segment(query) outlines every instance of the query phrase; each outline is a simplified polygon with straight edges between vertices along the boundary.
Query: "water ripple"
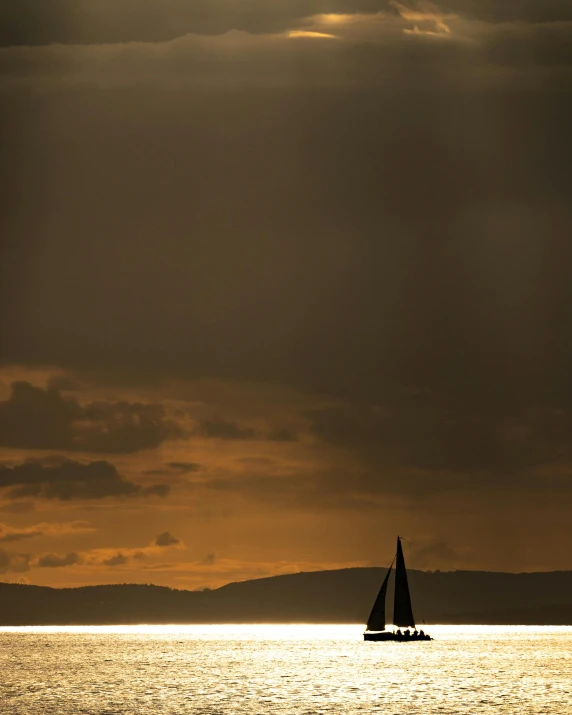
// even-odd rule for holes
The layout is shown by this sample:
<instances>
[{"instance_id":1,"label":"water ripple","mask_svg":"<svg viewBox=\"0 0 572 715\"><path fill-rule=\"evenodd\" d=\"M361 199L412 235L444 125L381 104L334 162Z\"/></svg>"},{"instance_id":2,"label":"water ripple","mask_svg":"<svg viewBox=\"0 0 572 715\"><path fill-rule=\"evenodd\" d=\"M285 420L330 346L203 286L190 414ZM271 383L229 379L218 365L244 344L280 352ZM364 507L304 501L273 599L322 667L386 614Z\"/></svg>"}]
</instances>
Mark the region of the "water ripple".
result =
<instances>
[{"instance_id":1,"label":"water ripple","mask_svg":"<svg viewBox=\"0 0 572 715\"><path fill-rule=\"evenodd\" d=\"M0 697L2 715L257 715L264 713L302 714L382 713L390 715L483 715L500 713L526 715L568 715L572 694L570 679L572 640L572 628L427 627L438 638L432 643L363 643L359 626L137 626L131 627L39 628L0 628Z\"/></svg>"}]
</instances>

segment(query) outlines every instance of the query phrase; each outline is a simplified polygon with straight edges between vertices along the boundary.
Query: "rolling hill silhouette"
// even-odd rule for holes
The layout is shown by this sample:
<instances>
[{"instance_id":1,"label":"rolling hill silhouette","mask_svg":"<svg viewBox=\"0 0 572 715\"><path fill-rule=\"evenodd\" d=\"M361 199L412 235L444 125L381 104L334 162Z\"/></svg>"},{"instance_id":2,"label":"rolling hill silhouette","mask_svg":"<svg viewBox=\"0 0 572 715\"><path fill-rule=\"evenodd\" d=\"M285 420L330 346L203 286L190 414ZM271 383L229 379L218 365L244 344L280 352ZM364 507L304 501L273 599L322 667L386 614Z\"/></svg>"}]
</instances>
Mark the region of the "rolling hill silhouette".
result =
<instances>
[{"instance_id":1,"label":"rolling hill silhouette","mask_svg":"<svg viewBox=\"0 0 572 715\"><path fill-rule=\"evenodd\" d=\"M278 576L228 584L215 590L187 591L151 585L122 584L59 589L20 584L0 583L0 625L47 625L165 623L254 623L258 622L365 623L385 572L383 568L355 568ZM409 574L414 610L418 623L451 623L545 625L572 625L572 571L511 574L507 573L458 571L450 572L423 572L410 570ZM387 601L391 618L391 596Z\"/></svg>"}]
</instances>

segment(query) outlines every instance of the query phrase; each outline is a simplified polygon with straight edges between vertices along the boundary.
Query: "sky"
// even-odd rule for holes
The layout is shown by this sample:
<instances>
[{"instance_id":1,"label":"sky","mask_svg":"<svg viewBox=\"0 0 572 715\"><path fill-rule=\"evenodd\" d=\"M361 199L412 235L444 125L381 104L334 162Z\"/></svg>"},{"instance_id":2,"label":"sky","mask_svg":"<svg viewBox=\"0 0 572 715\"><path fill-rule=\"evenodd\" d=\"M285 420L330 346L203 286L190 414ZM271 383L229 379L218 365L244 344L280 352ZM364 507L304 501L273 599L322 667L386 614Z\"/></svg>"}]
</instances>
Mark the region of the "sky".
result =
<instances>
[{"instance_id":1,"label":"sky","mask_svg":"<svg viewBox=\"0 0 572 715\"><path fill-rule=\"evenodd\" d=\"M572 136L572 6L568 0L186 0L5 0L0 9L1 182L0 313L0 580L56 586L134 582L194 589L276 574L355 566L389 565L398 533L407 538L407 565L428 570L479 569L518 571L572 569L572 280Z\"/></svg>"}]
</instances>

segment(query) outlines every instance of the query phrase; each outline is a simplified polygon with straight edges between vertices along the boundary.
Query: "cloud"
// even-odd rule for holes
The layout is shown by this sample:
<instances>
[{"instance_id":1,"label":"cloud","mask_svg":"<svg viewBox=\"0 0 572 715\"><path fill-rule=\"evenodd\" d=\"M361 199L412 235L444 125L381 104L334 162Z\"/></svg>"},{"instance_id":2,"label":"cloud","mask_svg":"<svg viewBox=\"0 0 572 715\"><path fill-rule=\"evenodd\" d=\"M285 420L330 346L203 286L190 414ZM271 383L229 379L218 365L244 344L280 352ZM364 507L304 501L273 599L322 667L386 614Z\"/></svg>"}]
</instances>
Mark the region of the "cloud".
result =
<instances>
[{"instance_id":1,"label":"cloud","mask_svg":"<svg viewBox=\"0 0 572 715\"><path fill-rule=\"evenodd\" d=\"M283 442L293 442L297 441L298 437L295 431L291 430L287 428L281 428L274 430L268 434L268 440L272 441Z\"/></svg>"},{"instance_id":2,"label":"cloud","mask_svg":"<svg viewBox=\"0 0 572 715\"><path fill-rule=\"evenodd\" d=\"M381 476L367 469L349 465L345 468L336 465L329 468L325 466L311 470L294 471L286 476L270 476L266 474L247 474L209 479L203 486L204 489L237 497L248 502L264 504L275 509L285 509L318 511L341 510L345 511L378 509L388 504L388 495L398 496L411 491L411 485L404 486L402 474Z\"/></svg>"},{"instance_id":3,"label":"cloud","mask_svg":"<svg viewBox=\"0 0 572 715\"><path fill-rule=\"evenodd\" d=\"M293 39L300 38L310 38L335 39L336 36L332 34L315 31L305 30L293 30L288 32L288 37Z\"/></svg>"},{"instance_id":4,"label":"cloud","mask_svg":"<svg viewBox=\"0 0 572 715\"><path fill-rule=\"evenodd\" d=\"M397 0L389 0L390 4L397 9L400 16L404 19L416 23L413 30L409 29L403 30L406 32L412 32L421 34L442 35L447 35L451 33L451 29L446 23L447 16L439 12L438 7L428 2L421 2L415 7L410 7ZM433 30L424 29L420 29L417 23L421 23L422 27L428 24Z\"/></svg>"},{"instance_id":5,"label":"cloud","mask_svg":"<svg viewBox=\"0 0 572 715\"><path fill-rule=\"evenodd\" d=\"M256 435L254 429L241 426L237 423L215 418L210 420L202 420L199 424L199 433L207 438L211 438L227 440L248 440L255 439Z\"/></svg>"},{"instance_id":6,"label":"cloud","mask_svg":"<svg viewBox=\"0 0 572 715\"><path fill-rule=\"evenodd\" d=\"M167 547L175 545L180 545L181 543L180 539L172 535L169 531L165 531L157 536L154 542L154 545L160 547Z\"/></svg>"},{"instance_id":7,"label":"cloud","mask_svg":"<svg viewBox=\"0 0 572 715\"><path fill-rule=\"evenodd\" d=\"M566 99L547 94L449 92L435 89L441 78L419 57L411 59L410 74L386 62L370 46L345 49L369 75L390 74L397 92L309 93L277 89L272 100L255 92L189 94L151 91L63 93L45 106L34 94L21 106L31 120L21 127L23 145L31 146L42 130L42 107L51 113L54 182L61 182L78 212L59 233L54 215L65 210L57 196L41 222L13 202L11 230L30 220L30 260L20 260L14 281L5 283L14 317L4 319L3 361L34 364L51 362L114 369L125 375L231 376L238 379L280 383L298 389L379 400L391 382L452 392L458 388L467 399L566 389L565 368L571 361L566 324L556 316L572 290L560 268L548 269L551 254L569 258L570 212L567 199ZM118 184L137 187L140 177L130 159L140 146L161 142L162 152L145 154L145 188L161 202L142 208L128 192L119 205L107 183L100 179L111 161ZM176 227L187 213L178 189L186 178L213 198L225 195L224 211L212 214L193 194L189 199L197 226L205 226L205 242L184 241ZM82 222L89 209L86 197L101 194L101 213L110 231L103 236ZM83 277L70 301L63 266L81 228L73 264ZM106 117L99 127L104 148L98 154L79 140L95 130L95 115ZM33 310L18 287L25 283L50 292L50 303L38 299ZM218 145L217 120L232 149L209 164L209 157ZM134 216L147 252L138 252L128 228ZM75 160L90 168L79 186L70 179ZM23 420L13 443L36 445ZM269 240L257 254L259 267L245 257L266 234ZM67 417L63 434L41 442L71 445ZM199 351L185 326L189 320L202 337ZM32 192L41 191L40 181L30 170L26 182ZM42 248L42 222L50 234L52 252ZM238 226L246 244L233 248L233 226ZM135 282L133 303L124 301L130 275ZM351 215L355 255L343 219ZM168 225L164 250L153 238ZM249 182L240 182L237 167L249 167ZM448 66L458 67L450 46L444 51ZM288 118L276 139L277 113ZM42 324L50 325L50 339L40 340ZM85 251L99 240L99 247L88 262ZM105 295L96 293L103 274L107 278ZM510 131L526 116L526 132ZM347 63L340 62L340 72L327 74L347 77ZM194 159L179 152L187 140ZM36 433L50 434L46 419ZM553 357L542 346L554 343ZM180 307L193 304L191 317ZM254 131L254 115L264 130ZM125 255L133 271L125 274ZM193 261L187 281L183 270ZM526 208L518 197L531 197ZM529 307L525 322L520 306ZM430 180L439 167L439 181Z\"/></svg>"},{"instance_id":8,"label":"cloud","mask_svg":"<svg viewBox=\"0 0 572 715\"><path fill-rule=\"evenodd\" d=\"M17 572L24 572L30 570L30 563L32 558L30 554L16 554L8 552L1 548L0 549L0 573Z\"/></svg>"},{"instance_id":9,"label":"cloud","mask_svg":"<svg viewBox=\"0 0 572 715\"><path fill-rule=\"evenodd\" d=\"M469 549L463 548L455 548L442 541L430 540L423 542L411 544L411 557L408 562L410 566L417 569L428 569L444 568L452 569L456 567L460 564L466 565L471 559L471 554Z\"/></svg>"},{"instance_id":10,"label":"cloud","mask_svg":"<svg viewBox=\"0 0 572 715\"><path fill-rule=\"evenodd\" d=\"M319 15L306 19L303 28L276 35L255 35L234 31L218 36L188 35L168 42L113 44L28 46L0 48L0 90L10 93L16 88L40 88L44 91L96 88L204 89L256 88L290 89L392 87L395 91L404 87L456 87L465 91L499 86L538 85L538 73L558 87L572 64L569 51L572 22L491 24L465 20L455 15L413 10L400 3L400 11L388 5L384 14L345 16ZM334 27L338 42L326 37ZM506 72L506 67L512 67L516 74Z\"/></svg>"},{"instance_id":11,"label":"cloud","mask_svg":"<svg viewBox=\"0 0 572 715\"><path fill-rule=\"evenodd\" d=\"M501 67L521 68L529 71L540 68L569 68L572 64L572 20L564 23L549 23L538 25L523 24L501 25L490 31L483 40L482 51L487 54L490 62L494 65Z\"/></svg>"},{"instance_id":12,"label":"cloud","mask_svg":"<svg viewBox=\"0 0 572 715\"><path fill-rule=\"evenodd\" d=\"M278 509L343 510L386 510L389 505L416 508L439 495L455 499L491 499L500 493L510 493L519 499L534 500L534 494L559 494L566 500L572 492L572 449L569 444L572 431L572 412L559 410L528 411L517 416L491 410L476 410L474 405L450 404L434 395L405 392L388 400L385 407L363 403L347 403L304 411L314 443L315 464L291 463L285 468L266 460L243 459L247 471L231 474L205 472L206 479L196 488L225 493L228 497L263 503Z\"/></svg>"},{"instance_id":13,"label":"cloud","mask_svg":"<svg viewBox=\"0 0 572 715\"><path fill-rule=\"evenodd\" d=\"M149 475L182 475L199 471L201 467L200 464L189 462L170 462L165 465L166 469L157 469L147 470L145 473Z\"/></svg>"},{"instance_id":14,"label":"cloud","mask_svg":"<svg viewBox=\"0 0 572 715\"><path fill-rule=\"evenodd\" d=\"M58 536L92 532L96 530L88 522L80 521L60 523L43 523L28 527L18 529L10 527L4 524L0 524L0 542L12 542L42 536Z\"/></svg>"},{"instance_id":15,"label":"cloud","mask_svg":"<svg viewBox=\"0 0 572 715\"><path fill-rule=\"evenodd\" d=\"M128 564L131 558L122 553L118 553L118 554L102 561L103 565L112 567L117 566L122 566Z\"/></svg>"},{"instance_id":16,"label":"cloud","mask_svg":"<svg viewBox=\"0 0 572 715\"><path fill-rule=\"evenodd\" d=\"M202 465L196 463L190 462L182 462L176 461L174 462L170 462L166 465L171 469L182 474L187 473L199 471Z\"/></svg>"},{"instance_id":17,"label":"cloud","mask_svg":"<svg viewBox=\"0 0 572 715\"><path fill-rule=\"evenodd\" d=\"M121 567L131 567L148 558L157 555L163 549L154 542L149 546L138 548L121 548L117 549L105 548L97 548L86 551L61 554L48 553L36 556L28 556L30 567L55 568L80 565L84 568L95 569L102 567L116 568ZM181 544L180 540L175 540L172 545Z\"/></svg>"},{"instance_id":18,"label":"cloud","mask_svg":"<svg viewBox=\"0 0 572 715\"><path fill-rule=\"evenodd\" d=\"M548 0L532 3L528 0L437 0L433 3L421 0L398 3L386 0L306 0L302 3L289 0L275 0L270 4L264 0L246 0L230 3L225 0L142 0L135 4L122 0L44 0L41 4L24 0L5 0L0 11L0 45L92 44L142 42L163 42L191 33L206 35L224 34L234 30L256 33L305 32L309 18L320 15L333 17L395 12L395 8L414 22L427 20L438 23L444 15L454 14L488 23L517 22L550 22L572 19L572 12L568 0Z\"/></svg>"},{"instance_id":19,"label":"cloud","mask_svg":"<svg viewBox=\"0 0 572 715\"><path fill-rule=\"evenodd\" d=\"M82 558L78 553L72 552L62 557L52 553L46 554L38 558L36 563L34 565L40 568L59 568L77 565L82 563Z\"/></svg>"},{"instance_id":20,"label":"cloud","mask_svg":"<svg viewBox=\"0 0 572 715\"><path fill-rule=\"evenodd\" d=\"M294 30L303 25L307 18L318 13L356 13L362 10L375 11L388 8L385 0L308 0L302 4L285 0L276 0L270 5L264 0L243 0L239 3L229 3L225 0L195 0L191 3L184 0L145 0L134 5L121 0L115 2L96 0L46 0L40 5L14 0L6 0L0 14L0 45L16 45L125 43L130 42L163 42L191 33L210 35L222 34L235 30L253 33L273 33Z\"/></svg>"},{"instance_id":21,"label":"cloud","mask_svg":"<svg viewBox=\"0 0 572 715\"><path fill-rule=\"evenodd\" d=\"M563 455L564 439L558 448L559 437L555 431L552 439L542 422L547 419L555 428L560 420L548 415L529 415L519 419L489 411L481 412L441 402L437 399L408 397L403 395L401 399L386 407L364 404L348 404L306 412L311 421L310 428L315 436L333 445L348 448L378 466L399 465L422 470L480 473L490 471L506 473L517 472L524 467L538 466L565 456L572 458L572 451L567 448ZM562 416L560 430L563 437L567 429L572 428L571 416ZM528 445L524 443L517 428L520 423L530 441Z\"/></svg>"},{"instance_id":22,"label":"cloud","mask_svg":"<svg viewBox=\"0 0 572 715\"><path fill-rule=\"evenodd\" d=\"M145 549L122 549L118 550L106 549L95 549L83 552L74 552L61 555L53 553L48 553L36 556L28 556L29 567L48 568L62 568L80 565L85 568L109 567L113 568L117 567L128 566L133 563L145 559L147 555Z\"/></svg>"},{"instance_id":23,"label":"cloud","mask_svg":"<svg viewBox=\"0 0 572 715\"><path fill-rule=\"evenodd\" d=\"M8 400L0 403L0 445L15 448L64 450L78 452L126 454L156 447L166 440L180 438L183 434L176 423L166 418L164 408L159 405L122 402L93 402L83 405L73 398L64 398L56 387L41 388L22 381L12 383L12 394Z\"/></svg>"},{"instance_id":24,"label":"cloud","mask_svg":"<svg viewBox=\"0 0 572 715\"><path fill-rule=\"evenodd\" d=\"M571 262L569 93L543 83L537 93L515 79L521 69L532 72L565 63L567 27L534 27L521 3L480 3L497 16L461 27L462 19L479 12L479 3L435 3L453 41L435 42L401 34L416 23L435 32L435 20L403 19L393 6L391 18L357 17L330 25L345 38L341 42L262 36L193 37L163 45L24 48L4 52L8 77L37 73L39 86L54 76L62 92L17 93L9 103L7 127L16 127L6 147L27 147L28 155L14 154L6 164L21 181L6 218L10 277L1 284L13 317L4 319L2 349L4 361L117 371L126 380L150 381L165 375L194 379L206 376L284 385L336 404L308 415L313 443L304 435L297 450L315 449L327 463L282 480L255 473L218 482L220 488L278 505L380 505L385 494L424 495L506 485L564 487L570 456L565 437L569 418L547 418L551 408L570 409L571 324L564 313L572 295L567 267ZM11 444L97 448L92 431L109 443L116 412L107 405L97 415L53 387L45 391L19 390L20 404L30 399L23 419L4 418L1 434L12 433ZM224 449L279 451L277 446L252 442L251 425L265 438L272 424L221 408L229 420L203 425L203 436L251 441ZM434 398L424 402L389 394L395 385L428 391ZM327 22L316 17L298 29L318 32ZM250 79L272 86L272 92L251 91ZM503 84L495 86L490 67L502 68ZM115 452L134 450L132 441L122 439ZM139 426L139 411L126 410L127 420ZM560 461L561 476L549 476L548 466ZM342 12L345 8L322 3L321 11ZM540 408L546 415L526 416L526 407ZM131 89L124 92L104 91L114 83ZM98 221L88 221L97 195ZM35 156L45 156L44 172L37 170ZM421 4L406 0L403 5L422 13ZM156 428L142 443L157 444ZM235 90L219 92L219 79ZM46 202L32 201L50 188ZM97 147L82 138L98 135ZM307 92L310 83L328 91ZM472 42L458 41L462 29ZM189 92L165 91L177 85Z\"/></svg>"},{"instance_id":25,"label":"cloud","mask_svg":"<svg viewBox=\"0 0 572 715\"><path fill-rule=\"evenodd\" d=\"M0 465L0 487L13 487L4 495L10 499L18 499L31 496L65 501L73 499L101 499L111 497L135 497L147 495L166 496L170 488L166 485L156 485L144 487L127 480L120 475L114 465L106 461L80 462L60 457L46 459L30 460L14 466Z\"/></svg>"},{"instance_id":26,"label":"cloud","mask_svg":"<svg viewBox=\"0 0 572 715\"><path fill-rule=\"evenodd\" d=\"M318 410L307 414L311 419L311 430L314 435L329 443L347 447L378 465L393 465L400 464L419 469L461 471L504 467L505 456L495 421L484 415L468 414L454 408L425 400L413 401L404 396L399 403L386 408L365 404L349 404Z\"/></svg>"},{"instance_id":27,"label":"cloud","mask_svg":"<svg viewBox=\"0 0 572 715\"><path fill-rule=\"evenodd\" d=\"M36 506L33 501L23 501L21 502L11 502L0 505L0 512L7 513L12 513L16 514L27 513L35 511Z\"/></svg>"},{"instance_id":28,"label":"cloud","mask_svg":"<svg viewBox=\"0 0 572 715\"><path fill-rule=\"evenodd\" d=\"M144 488L141 493L148 495L152 495L161 497L165 497L169 494L170 490L170 486L165 484L156 484Z\"/></svg>"},{"instance_id":29,"label":"cloud","mask_svg":"<svg viewBox=\"0 0 572 715\"><path fill-rule=\"evenodd\" d=\"M52 377L48 381L48 388L59 392L66 391L75 391L81 389L81 384L69 376L60 374Z\"/></svg>"},{"instance_id":30,"label":"cloud","mask_svg":"<svg viewBox=\"0 0 572 715\"><path fill-rule=\"evenodd\" d=\"M572 20L572 8L567 0L543 0L539 2L534 0L505 0L501 2L494 0L437 0L431 4L445 14L455 13L473 19L491 23L509 23L514 22L545 23ZM418 7L427 6L428 3L417 3Z\"/></svg>"},{"instance_id":31,"label":"cloud","mask_svg":"<svg viewBox=\"0 0 572 715\"><path fill-rule=\"evenodd\" d=\"M356 87L393 85L400 88L405 80L423 88L428 81L439 86L454 84L465 89L485 84L515 84L516 78L504 70L508 67L518 70L524 83L537 82L539 70L557 84L565 68L571 66L572 14L557 3L541 14L531 12L525 1L513 4L507 20L502 13L479 12L475 3L438 3L392 0L365 0L357 5L348 0L313 1L307 4L252 2L251 12L230 12L228 4L216 11L214 3L194 14L198 24L190 30L185 19L175 23L176 1L170 11L149 1L134 8L120 2L113 6L85 0L82 11L77 3L62 12L61 17L74 17L74 22L57 21L55 13L53 25L57 39L49 40L50 23L44 22L28 41L0 33L0 81L5 90L26 86L56 89L99 87L154 86L160 88L281 87ZM188 2L180 0L179 6L192 24ZM132 16L140 13L148 18L140 23ZM435 42L436 36L450 41Z\"/></svg>"},{"instance_id":32,"label":"cloud","mask_svg":"<svg viewBox=\"0 0 572 715\"><path fill-rule=\"evenodd\" d=\"M492 409L475 410L475 405L454 405L427 395L404 395L384 408L366 404L342 405L307 412L312 433L322 441L346 452L346 457L336 457L349 469L353 463L356 477L347 480L346 491L361 495L402 494L406 496L424 497L442 492L462 492L468 490L485 493L492 489L531 490L572 490L572 449L569 444L572 431L572 411L546 408L522 411L513 405L514 414L499 413ZM332 480L322 480L321 490L333 492L344 489L344 476L338 479L334 470Z\"/></svg>"}]
</instances>

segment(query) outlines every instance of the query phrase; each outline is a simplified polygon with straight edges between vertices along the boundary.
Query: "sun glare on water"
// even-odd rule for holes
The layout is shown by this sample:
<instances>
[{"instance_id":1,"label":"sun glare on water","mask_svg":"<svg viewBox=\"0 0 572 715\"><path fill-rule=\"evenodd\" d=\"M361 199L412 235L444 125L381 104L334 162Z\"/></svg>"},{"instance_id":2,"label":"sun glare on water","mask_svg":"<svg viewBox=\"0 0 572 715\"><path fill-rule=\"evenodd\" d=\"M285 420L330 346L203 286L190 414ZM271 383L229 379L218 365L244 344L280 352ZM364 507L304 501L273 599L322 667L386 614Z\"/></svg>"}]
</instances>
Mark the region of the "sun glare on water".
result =
<instances>
[{"instance_id":1,"label":"sun glare on water","mask_svg":"<svg viewBox=\"0 0 572 715\"><path fill-rule=\"evenodd\" d=\"M537 715L542 712L552 715L569 715L572 698L569 655L572 644L572 628L534 627L422 625L436 639L429 643L364 643L362 624L242 624L186 625L0 627L1 714L40 713L64 715L112 712L160 715L242 715L320 713L351 715L376 712L397 715L425 715L436 711L452 715L515 715Z\"/></svg>"},{"instance_id":2,"label":"sun glare on water","mask_svg":"<svg viewBox=\"0 0 572 715\"><path fill-rule=\"evenodd\" d=\"M107 634L126 635L188 637L197 638L206 637L211 638L267 640L320 640L332 638L340 638L344 640L360 639L365 626L357 624L208 624L197 625L177 624L156 625L151 624L139 624L141 625L73 626L21 626L0 628L0 631L23 633L66 634L82 634L103 635Z\"/></svg>"}]
</instances>

